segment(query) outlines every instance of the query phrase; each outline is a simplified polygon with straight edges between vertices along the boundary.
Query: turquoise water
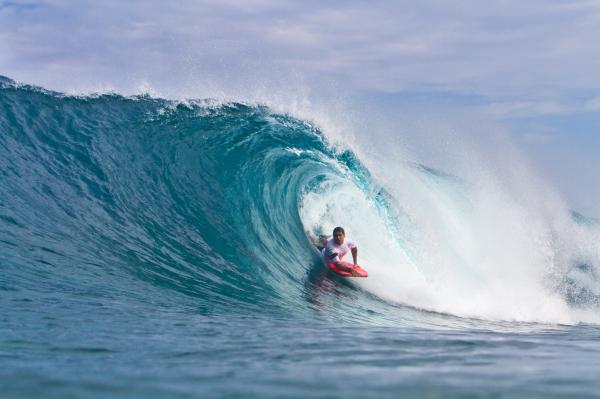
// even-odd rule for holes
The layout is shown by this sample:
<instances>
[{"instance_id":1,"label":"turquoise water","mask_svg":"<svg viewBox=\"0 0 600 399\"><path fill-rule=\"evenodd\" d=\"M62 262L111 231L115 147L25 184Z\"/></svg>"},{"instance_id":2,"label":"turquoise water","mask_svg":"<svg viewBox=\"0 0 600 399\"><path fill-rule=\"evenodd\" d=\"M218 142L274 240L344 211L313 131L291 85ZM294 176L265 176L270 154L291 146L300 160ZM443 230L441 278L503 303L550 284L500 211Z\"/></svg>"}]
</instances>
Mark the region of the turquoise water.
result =
<instances>
[{"instance_id":1,"label":"turquoise water","mask_svg":"<svg viewBox=\"0 0 600 399\"><path fill-rule=\"evenodd\" d=\"M418 245L417 218L395 195L394 188L382 185L351 150L334 147L316 125L257 105L195 101L177 102L151 98L110 95L74 97L21 85L2 78L0 88L0 398L72 398L318 397L442 397L600 397L598 305L597 260L590 251L568 259L562 269L556 255L541 300L555 301L559 320L530 320L518 312L530 304L508 304L499 312L483 306L479 313L447 301L447 308L428 298L401 297L407 286L394 286L393 273L378 265L366 238L357 241L371 273L368 281L345 280L327 272L305 234L330 227L312 219L315 214L322 221L336 214L336 190L359 195L364 206L364 224L387 230L393 247L414 264L397 269L412 269L433 285L436 279ZM412 168L418 179L445 203L460 202L456 216L470 212L469 188L452 177L418 164ZM595 221L578 214L573 223L586 231L596 229ZM519 289L506 285L506 296L517 295ZM480 298L475 288L466 297ZM468 253L456 256L468 263Z\"/></svg>"}]
</instances>

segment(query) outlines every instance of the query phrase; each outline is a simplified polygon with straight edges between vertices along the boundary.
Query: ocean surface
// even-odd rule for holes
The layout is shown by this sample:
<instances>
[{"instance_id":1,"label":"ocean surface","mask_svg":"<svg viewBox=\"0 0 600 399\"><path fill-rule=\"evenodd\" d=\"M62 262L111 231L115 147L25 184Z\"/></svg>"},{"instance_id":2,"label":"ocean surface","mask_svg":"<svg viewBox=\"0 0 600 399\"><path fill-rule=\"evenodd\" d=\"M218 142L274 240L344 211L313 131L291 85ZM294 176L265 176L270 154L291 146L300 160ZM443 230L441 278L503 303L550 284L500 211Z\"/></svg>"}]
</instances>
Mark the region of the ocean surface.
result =
<instances>
[{"instance_id":1,"label":"ocean surface","mask_svg":"<svg viewBox=\"0 0 600 399\"><path fill-rule=\"evenodd\" d=\"M205 100L174 101L143 96L126 97L115 94L70 96L0 78L0 398L600 398L600 228L597 220L547 201L525 201L493 179L474 180L431 168L425 162L408 162L387 158L360 159L359 152L335 142L317 123L274 111L265 105ZM359 262L371 273L368 279L343 279L326 270L307 235L327 234L340 224L359 247Z\"/></svg>"}]
</instances>

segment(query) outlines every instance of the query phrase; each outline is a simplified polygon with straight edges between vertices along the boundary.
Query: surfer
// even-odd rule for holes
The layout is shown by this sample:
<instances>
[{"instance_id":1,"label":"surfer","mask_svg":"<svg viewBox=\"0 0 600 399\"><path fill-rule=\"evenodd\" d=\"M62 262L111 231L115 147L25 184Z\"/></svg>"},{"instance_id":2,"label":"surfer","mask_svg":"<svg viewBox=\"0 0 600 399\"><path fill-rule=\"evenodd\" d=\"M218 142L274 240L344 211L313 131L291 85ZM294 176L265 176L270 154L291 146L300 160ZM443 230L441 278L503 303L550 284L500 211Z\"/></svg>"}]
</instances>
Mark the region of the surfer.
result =
<instances>
[{"instance_id":1,"label":"surfer","mask_svg":"<svg viewBox=\"0 0 600 399\"><path fill-rule=\"evenodd\" d=\"M327 241L325 248L322 251L323 260L336 264L337 268L355 275L355 269L351 267L346 266L342 263L342 259L348 252L352 252L353 264L357 266L357 246L352 241L345 238L345 230L341 227L336 227L333 231L333 238Z\"/></svg>"}]
</instances>

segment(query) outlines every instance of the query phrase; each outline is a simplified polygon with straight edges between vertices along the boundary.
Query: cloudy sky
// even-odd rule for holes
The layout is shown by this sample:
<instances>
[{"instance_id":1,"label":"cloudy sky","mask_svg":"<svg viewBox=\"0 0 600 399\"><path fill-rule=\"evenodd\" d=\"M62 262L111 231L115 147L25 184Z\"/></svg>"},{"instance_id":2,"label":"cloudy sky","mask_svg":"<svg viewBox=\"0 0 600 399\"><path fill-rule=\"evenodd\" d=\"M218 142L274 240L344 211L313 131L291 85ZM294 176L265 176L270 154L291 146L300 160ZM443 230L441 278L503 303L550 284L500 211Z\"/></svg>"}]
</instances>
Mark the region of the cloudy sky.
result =
<instances>
[{"instance_id":1,"label":"cloudy sky","mask_svg":"<svg viewBox=\"0 0 600 399\"><path fill-rule=\"evenodd\" d=\"M83 92L112 90L127 94L148 91L166 97L243 97L254 91L304 87L316 96L342 87L345 96L371 100L387 109L412 105L423 110L458 111L492 120L509 131L515 141L572 201L573 206L600 216L600 177L600 61L600 0L584 0L410 1L283 1L268 0L90 1L42 0L0 1L0 74L21 81L67 92Z\"/></svg>"}]
</instances>

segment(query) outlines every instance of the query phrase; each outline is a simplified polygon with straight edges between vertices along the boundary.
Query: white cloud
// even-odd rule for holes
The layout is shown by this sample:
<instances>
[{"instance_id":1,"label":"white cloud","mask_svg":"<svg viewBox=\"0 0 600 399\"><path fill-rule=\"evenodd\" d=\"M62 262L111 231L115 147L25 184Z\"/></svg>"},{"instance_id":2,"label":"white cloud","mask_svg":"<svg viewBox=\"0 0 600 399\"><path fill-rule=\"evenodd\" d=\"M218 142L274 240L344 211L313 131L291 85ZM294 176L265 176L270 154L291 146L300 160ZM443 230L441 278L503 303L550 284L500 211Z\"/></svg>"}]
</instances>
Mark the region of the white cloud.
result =
<instances>
[{"instance_id":1,"label":"white cloud","mask_svg":"<svg viewBox=\"0 0 600 399\"><path fill-rule=\"evenodd\" d=\"M528 143L528 144L536 146L552 144L556 142L560 137L560 132L550 129L545 128L537 129L534 128L526 132L522 136L522 140Z\"/></svg>"},{"instance_id":2,"label":"white cloud","mask_svg":"<svg viewBox=\"0 0 600 399\"><path fill-rule=\"evenodd\" d=\"M488 3L419 1L366 3L354 1L323 3L315 1L297 2L266 0L240 1L183 1L168 5L160 1L130 2L107 1L103 2L53 0L27 3L29 7L17 10L11 7L0 9L0 71L8 76L45 85L81 86L87 83L114 85L125 91L135 89L133 81L147 80L164 92L178 92L190 78L210 80L216 86L240 85L240 80L287 73L302 74L317 87L328 80L334 80L348 87L382 92L436 90L482 96L496 103L521 101L539 104L515 106L521 109L531 108L538 113L561 112L560 107L545 99L558 99L580 91L600 88L600 23L598 2L586 1L533 0L524 3L516 0ZM499 113L509 105L493 104Z\"/></svg>"},{"instance_id":3,"label":"white cloud","mask_svg":"<svg viewBox=\"0 0 600 399\"><path fill-rule=\"evenodd\" d=\"M587 101L586 100L585 106L584 108L589 111L600 111L600 97L594 97L596 98L592 98Z\"/></svg>"},{"instance_id":4,"label":"white cloud","mask_svg":"<svg viewBox=\"0 0 600 399\"><path fill-rule=\"evenodd\" d=\"M501 118L512 117L531 117L545 115L554 115L563 114L572 110L566 105L550 101L512 101L508 102L495 102L485 107L489 113Z\"/></svg>"}]
</instances>

